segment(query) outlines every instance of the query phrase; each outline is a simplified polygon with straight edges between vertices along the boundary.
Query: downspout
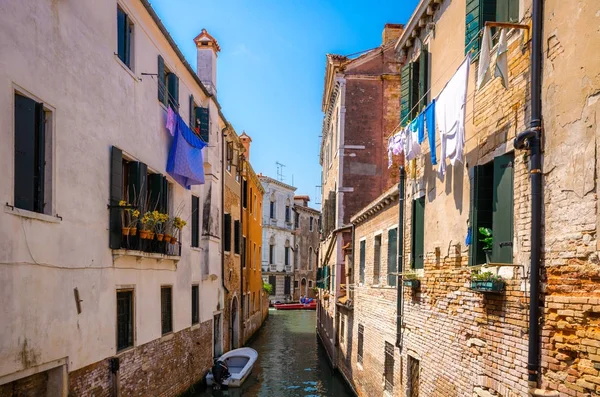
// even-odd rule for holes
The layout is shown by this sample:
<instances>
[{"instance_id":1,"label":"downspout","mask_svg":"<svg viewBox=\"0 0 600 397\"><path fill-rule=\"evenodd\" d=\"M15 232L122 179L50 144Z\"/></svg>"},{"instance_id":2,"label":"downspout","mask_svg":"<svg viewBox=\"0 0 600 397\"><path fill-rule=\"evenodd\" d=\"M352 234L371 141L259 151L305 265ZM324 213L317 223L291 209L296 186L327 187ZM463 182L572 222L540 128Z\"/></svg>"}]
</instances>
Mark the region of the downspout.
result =
<instances>
[{"instance_id":1,"label":"downspout","mask_svg":"<svg viewBox=\"0 0 600 397\"><path fill-rule=\"evenodd\" d=\"M225 185L225 162L224 158L225 152L225 147L226 142L225 137L228 135L225 133L227 126L221 130L222 138L222 148L221 163L222 161L221 184L222 189L221 192L221 210L224 215L224 207L225 199L224 201ZM221 237L221 273L222 285L227 294L230 292L225 283L225 271L224 267L225 263L224 256L224 243ZM223 221L223 216L221 216L221 221Z\"/></svg>"},{"instance_id":2,"label":"downspout","mask_svg":"<svg viewBox=\"0 0 600 397\"><path fill-rule=\"evenodd\" d=\"M539 294L541 238L542 183L540 138L542 130L541 93L541 80L543 5L543 0L533 0L532 11L532 38L531 61L531 119L529 129L519 134L514 141L514 147L519 150L530 150L531 200L531 234L530 275L530 304L528 362L528 380L536 386L539 382L540 362L540 337L539 310L540 298Z\"/></svg>"},{"instance_id":3,"label":"downspout","mask_svg":"<svg viewBox=\"0 0 600 397\"><path fill-rule=\"evenodd\" d=\"M402 349L402 328L403 306L403 264L404 257L403 253L404 239L404 231L403 227L404 223L405 189L405 181L406 175L403 161L399 168L399 184L398 188L399 192L399 207L398 230L397 238L398 262L397 291L397 317L396 324L397 328L396 333L396 346Z\"/></svg>"}]
</instances>

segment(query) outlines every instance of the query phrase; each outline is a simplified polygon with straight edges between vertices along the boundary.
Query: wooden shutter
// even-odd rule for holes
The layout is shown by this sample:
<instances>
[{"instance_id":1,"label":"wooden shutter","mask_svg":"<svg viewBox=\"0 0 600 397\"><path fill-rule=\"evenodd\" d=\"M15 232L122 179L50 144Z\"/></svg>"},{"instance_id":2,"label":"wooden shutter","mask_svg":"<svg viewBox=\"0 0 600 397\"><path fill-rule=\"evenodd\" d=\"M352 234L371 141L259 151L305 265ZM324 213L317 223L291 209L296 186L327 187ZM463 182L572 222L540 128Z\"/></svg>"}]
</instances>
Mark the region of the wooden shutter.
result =
<instances>
[{"instance_id":1,"label":"wooden shutter","mask_svg":"<svg viewBox=\"0 0 600 397\"><path fill-rule=\"evenodd\" d=\"M195 108L194 99L193 95L189 95L189 127L192 131L197 132L196 129Z\"/></svg>"},{"instance_id":2,"label":"wooden shutter","mask_svg":"<svg viewBox=\"0 0 600 397\"><path fill-rule=\"evenodd\" d=\"M481 39L480 31L483 28L486 21L496 21L496 0L467 0L466 7L466 23L465 46L465 54L471 52L473 56L479 51Z\"/></svg>"},{"instance_id":3,"label":"wooden shutter","mask_svg":"<svg viewBox=\"0 0 600 397\"><path fill-rule=\"evenodd\" d=\"M45 205L44 199L45 191L45 129L45 116L42 103L35 103L35 122L35 146L36 154L34 167L35 171L34 175L35 177L34 210L43 214Z\"/></svg>"},{"instance_id":4,"label":"wooden shutter","mask_svg":"<svg viewBox=\"0 0 600 397\"><path fill-rule=\"evenodd\" d=\"M191 219L192 217L191 226L191 247L199 247L199 197L192 195L192 205L191 210L192 208Z\"/></svg>"},{"instance_id":5,"label":"wooden shutter","mask_svg":"<svg viewBox=\"0 0 600 397\"><path fill-rule=\"evenodd\" d=\"M177 111L179 107L179 79L175 73L170 73L167 75L168 97L168 102L173 109Z\"/></svg>"},{"instance_id":6,"label":"wooden shutter","mask_svg":"<svg viewBox=\"0 0 600 397\"><path fill-rule=\"evenodd\" d=\"M367 241L364 240L360 241L360 251L359 256L360 260L359 265L359 272L360 282L363 283L365 282L365 272L366 246L366 242Z\"/></svg>"},{"instance_id":7,"label":"wooden shutter","mask_svg":"<svg viewBox=\"0 0 600 397\"><path fill-rule=\"evenodd\" d=\"M36 155L36 102L28 98L15 93L15 144L14 181L14 203L15 207L31 211L34 211L35 204L34 199L36 187L35 182L36 167L35 163Z\"/></svg>"},{"instance_id":8,"label":"wooden shutter","mask_svg":"<svg viewBox=\"0 0 600 397\"><path fill-rule=\"evenodd\" d=\"M276 276L272 275L269 275L268 280L269 280L269 284L272 286L272 290L270 295L275 295L277 294L276 285Z\"/></svg>"},{"instance_id":9,"label":"wooden shutter","mask_svg":"<svg viewBox=\"0 0 600 397\"><path fill-rule=\"evenodd\" d=\"M231 215L226 213L224 216L223 234L224 234L223 238L224 250L227 251L231 251Z\"/></svg>"},{"instance_id":10,"label":"wooden shutter","mask_svg":"<svg viewBox=\"0 0 600 397\"><path fill-rule=\"evenodd\" d=\"M132 203L136 202L139 209L142 214L146 210L153 210L151 206L152 202L148 202L148 194L147 165L141 162L130 162L128 166L128 201Z\"/></svg>"},{"instance_id":11,"label":"wooden shutter","mask_svg":"<svg viewBox=\"0 0 600 397\"><path fill-rule=\"evenodd\" d=\"M424 215L425 197L422 197L413 201L413 228L412 245L413 267L415 269L423 269L424 263Z\"/></svg>"},{"instance_id":12,"label":"wooden shutter","mask_svg":"<svg viewBox=\"0 0 600 397\"><path fill-rule=\"evenodd\" d=\"M429 102L429 96L430 96L428 92L429 88L429 62L430 54L428 51L428 46L423 44L421 51L419 59L419 65L418 100L420 101L419 105L416 110L417 114L424 109Z\"/></svg>"},{"instance_id":13,"label":"wooden shutter","mask_svg":"<svg viewBox=\"0 0 600 397\"><path fill-rule=\"evenodd\" d=\"M403 66L401 73L401 94L400 114L401 124L405 125L417 114L418 110L415 106L419 98L419 62L410 62Z\"/></svg>"},{"instance_id":14,"label":"wooden shutter","mask_svg":"<svg viewBox=\"0 0 600 397\"><path fill-rule=\"evenodd\" d=\"M117 207L120 201L123 197L123 175L122 150L115 146L113 146L111 151L110 188L110 205L111 207L109 215L109 247L112 249L117 249L121 248L121 244L122 234L121 230L122 226L121 209Z\"/></svg>"},{"instance_id":15,"label":"wooden shutter","mask_svg":"<svg viewBox=\"0 0 600 397\"><path fill-rule=\"evenodd\" d=\"M319 267L320 268L317 268L316 280L316 284L317 288L323 288L322 277L322 275L323 269Z\"/></svg>"},{"instance_id":16,"label":"wooden shutter","mask_svg":"<svg viewBox=\"0 0 600 397\"><path fill-rule=\"evenodd\" d=\"M248 184L247 180L243 179L242 182L242 202L243 208L247 208L248 206Z\"/></svg>"},{"instance_id":17,"label":"wooden shutter","mask_svg":"<svg viewBox=\"0 0 600 397\"><path fill-rule=\"evenodd\" d=\"M374 251L373 266L373 284L377 285L380 284L380 276L381 254L381 244L382 236L377 234L374 239L374 248L373 253Z\"/></svg>"},{"instance_id":18,"label":"wooden shutter","mask_svg":"<svg viewBox=\"0 0 600 397\"><path fill-rule=\"evenodd\" d=\"M126 47L127 17L121 8L117 7L117 25L118 41L118 45L117 54L121 61L127 64L125 60L126 60Z\"/></svg>"},{"instance_id":19,"label":"wooden shutter","mask_svg":"<svg viewBox=\"0 0 600 397\"><path fill-rule=\"evenodd\" d=\"M493 194L493 241L492 258L495 263L513 263L513 239L514 235L513 230L514 209L513 198L513 173L514 153L508 153L494 159L494 164L493 181L494 185Z\"/></svg>"},{"instance_id":20,"label":"wooden shutter","mask_svg":"<svg viewBox=\"0 0 600 397\"><path fill-rule=\"evenodd\" d=\"M163 104L167 105L167 101L165 100L166 96L166 90L165 69L164 58L160 55L158 55L158 100Z\"/></svg>"},{"instance_id":21,"label":"wooden shutter","mask_svg":"<svg viewBox=\"0 0 600 397\"><path fill-rule=\"evenodd\" d=\"M234 253L236 254L240 254L241 248L241 224L239 220L235 220L234 223Z\"/></svg>"},{"instance_id":22,"label":"wooden shutter","mask_svg":"<svg viewBox=\"0 0 600 397\"><path fill-rule=\"evenodd\" d=\"M469 265L473 266L486 263L486 258L485 253L481 247L479 229L481 227L492 228L492 200L493 191L492 187L493 175L493 169L490 163L473 167L470 173L471 197L470 216L471 242L469 258Z\"/></svg>"},{"instance_id":23,"label":"wooden shutter","mask_svg":"<svg viewBox=\"0 0 600 397\"><path fill-rule=\"evenodd\" d=\"M196 118L198 121L198 126L201 139L208 143L210 134L209 127L209 108L196 107Z\"/></svg>"},{"instance_id":24,"label":"wooden shutter","mask_svg":"<svg viewBox=\"0 0 600 397\"><path fill-rule=\"evenodd\" d=\"M388 232L388 282L387 282L389 286L396 286L396 282L397 276L392 273L397 273L397 229L389 229Z\"/></svg>"},{"instance_id":25,"label":"wooden shutter","mask_svg":"<svg viewBox=\"0 0 600 397\"><path fill-rule=\"evenodd\" d=\"M149 201L148 210L156 210L162 213L167 213L167 190L166 177L160 174L149 174L148 177Z\"/></svg>"}]
</instances>

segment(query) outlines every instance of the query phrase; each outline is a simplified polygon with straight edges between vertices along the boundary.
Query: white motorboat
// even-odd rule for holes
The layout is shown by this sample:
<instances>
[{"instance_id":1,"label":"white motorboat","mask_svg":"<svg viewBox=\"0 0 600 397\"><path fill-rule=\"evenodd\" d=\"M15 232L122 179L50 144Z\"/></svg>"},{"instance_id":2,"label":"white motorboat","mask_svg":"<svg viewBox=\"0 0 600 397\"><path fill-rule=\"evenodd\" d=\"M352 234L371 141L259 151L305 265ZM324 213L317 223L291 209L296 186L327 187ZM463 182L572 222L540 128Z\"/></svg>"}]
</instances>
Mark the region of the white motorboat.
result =
<instances>
[{"instance_id":1,"label":"white motorboat","mask_svg":"<svg viewBox=\"0 0 600 397\"><path fill-rule=\"evenodd\" d=\"M230 387L240 387L242 383L246 380L248 376L251 372L258 357L257 351L248 347L244 347L242 348L234 349L222 355L219 359L220 361L224 361L228 367L229 373L232 375L223 381L222 385ZM208 386L215 384L212 372L209 372L206 377L206 382Z\"/></svg>"}]
</instances>

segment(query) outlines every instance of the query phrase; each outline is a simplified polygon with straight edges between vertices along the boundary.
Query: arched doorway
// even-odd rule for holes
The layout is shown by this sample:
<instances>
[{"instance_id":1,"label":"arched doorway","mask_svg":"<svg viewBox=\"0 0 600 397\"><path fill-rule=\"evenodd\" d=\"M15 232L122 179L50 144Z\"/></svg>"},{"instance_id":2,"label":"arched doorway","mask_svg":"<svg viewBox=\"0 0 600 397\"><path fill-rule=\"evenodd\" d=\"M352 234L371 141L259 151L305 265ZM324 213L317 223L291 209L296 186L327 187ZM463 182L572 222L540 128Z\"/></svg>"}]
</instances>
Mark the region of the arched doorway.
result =
<instances>
[{"instance_id":1,"label":"arched doorway","mask_svg":"<svg viewBox=\"0 0 600 397\"><path fill-rule=\"evenodd\" d=\"M307 296L308 296L308 293L307 282L305 278L302 278L301 283L301 291L302 295Z\"/></svg>"},{"instance_id":2,"label":"arched doorway","mask_svg":"<svg viewBox=\"0 0 600 397\"><path fill-rule=\"evenodd\" d=\"M237 297L233 297L232 302L230 319L231 319L230 329L231 331L230 333L231 339L230 343L231 349L237 349L239 346L239 332L238 309L238 301Z\"/></svg>"}]
</instances>

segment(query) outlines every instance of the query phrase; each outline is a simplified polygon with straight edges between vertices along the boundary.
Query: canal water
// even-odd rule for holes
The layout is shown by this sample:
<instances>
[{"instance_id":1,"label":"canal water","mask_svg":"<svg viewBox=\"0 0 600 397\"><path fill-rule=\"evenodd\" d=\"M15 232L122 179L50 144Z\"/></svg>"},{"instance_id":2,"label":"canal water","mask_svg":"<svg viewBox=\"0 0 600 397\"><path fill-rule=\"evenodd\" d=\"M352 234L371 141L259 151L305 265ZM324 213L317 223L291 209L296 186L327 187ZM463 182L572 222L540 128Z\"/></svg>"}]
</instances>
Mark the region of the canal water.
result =
<instances>
[{"instance_id":1,"label":"canal water","mask_svg":"<svg viewBox=\"0 0 600 397\"><path fill-rule=\"evenodd\" d=\"M208 389L194 397L240 396L249 397L347 397L354 396L339 373L332 371L325 352L317 340L316 331L316 311L279 311L271 309L267 320L248 346L257 350L259 357L251 374L240 389L230 389L226 391L215 391Z\"/></svg>"}]
</instances>

